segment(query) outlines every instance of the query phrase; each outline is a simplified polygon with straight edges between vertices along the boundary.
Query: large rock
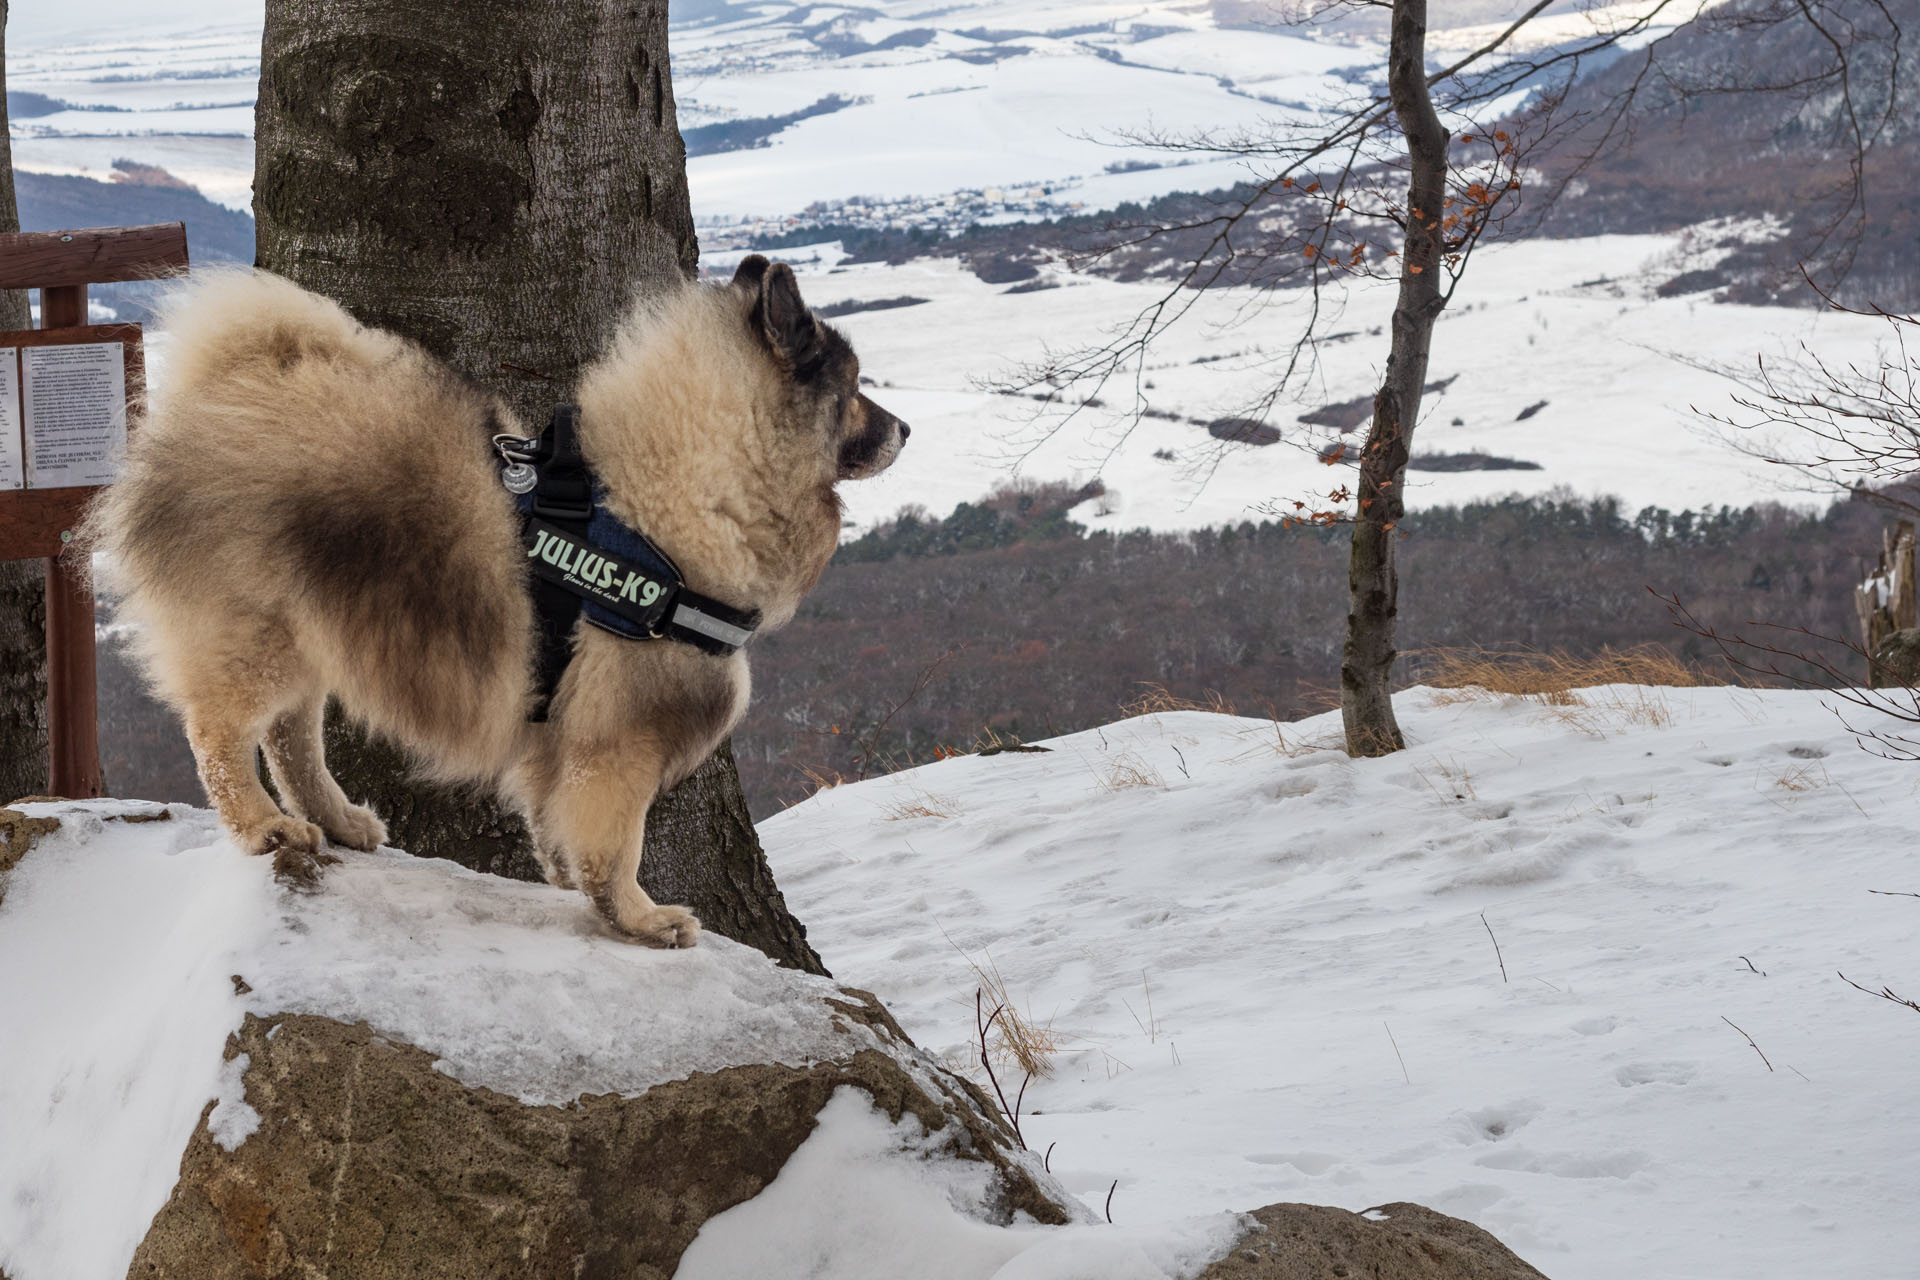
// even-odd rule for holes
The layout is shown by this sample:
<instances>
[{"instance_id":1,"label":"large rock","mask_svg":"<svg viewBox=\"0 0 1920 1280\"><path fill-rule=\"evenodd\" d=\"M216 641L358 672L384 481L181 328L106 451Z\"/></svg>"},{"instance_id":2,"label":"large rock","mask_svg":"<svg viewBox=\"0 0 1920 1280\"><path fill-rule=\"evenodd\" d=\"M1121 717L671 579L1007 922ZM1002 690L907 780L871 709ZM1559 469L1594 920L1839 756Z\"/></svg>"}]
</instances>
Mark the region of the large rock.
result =
<instances>
[{"instance_id":1,"label":"large rock","mask_svg":"<svg viewBox=\"0 0 1920 1280\"><path fill-rule=\"evenodd\" d=\"M103 800L0 808L0 971L22 979L0 989L0 1266L16 1280L109 1280L120 1275L220 1280L670 1277L708 1220L762 1196L802 1147L832 1162L835 1118L853 1113L888 1136L858 1169L911 1179L931 1167L966 1196L934 1207L994 1250L1081 1246L1030 1225L1085 1223L1091 1214L1047 1175L979 1089L915 1046L871 995L775 963L755 949L712 935L687 951L652 951L611 938L580 895L385 851L343 856L311 887L275 883L268 860L242 856L206 811ZM724 1248L728 1224L718 1224L706 1248Z\"/></svg>"},{"instance_id":2,"label":"large rock","mask_svg":"<svg viewBox=\"0 0 1920 1280\"><path fill-rule=\"evenodd\" d=\"M1547 1280L1480 1227L1415 1204L1393 1203L1358 1214L1327 1206L1279 1203L1252 1212L1258 1226L1240 1239L1228 1255L1201 1272L1202 1280Z\"/></svg>"},{"instance_id":3,"label":"large rock","mask_svg":"<svg viewBox=\"0 0 1920 1280\"><path fill-rule=\"evenodd\" d=\"M844 1085L863 1091L892 1121L911 1114L931 1133L944 1133L944 1155L991 1165L1000 1192L992 1216L1004 1225L1018 1212L1047 1223L1066 1223L1068 1215L1011 1156L1013 1138L990 1107L954 1076L909 1069L890 1053L868 1048L808 1067L749 1064L662 1083L635 1097L586 1096L567 1106L534 1106L485 1088L466 1086L437 1069L432 1055L357 1027L309 1015L249 1017L229 1045L229 1056L245 1054L245 1102L260 1116L258 1129L229 1151L214 1124L202 1123L186 1152L178 1185L135 1257L129 1276L243 1280L328 1274L367 1280L472 1280L479 1277L667 1279L705 1221L763 1191L810 1133L827 1098ZM871 996L851 991L833 1018L870 1027L906 1052L911 1048Z\"/></svg>"}]
</instances>

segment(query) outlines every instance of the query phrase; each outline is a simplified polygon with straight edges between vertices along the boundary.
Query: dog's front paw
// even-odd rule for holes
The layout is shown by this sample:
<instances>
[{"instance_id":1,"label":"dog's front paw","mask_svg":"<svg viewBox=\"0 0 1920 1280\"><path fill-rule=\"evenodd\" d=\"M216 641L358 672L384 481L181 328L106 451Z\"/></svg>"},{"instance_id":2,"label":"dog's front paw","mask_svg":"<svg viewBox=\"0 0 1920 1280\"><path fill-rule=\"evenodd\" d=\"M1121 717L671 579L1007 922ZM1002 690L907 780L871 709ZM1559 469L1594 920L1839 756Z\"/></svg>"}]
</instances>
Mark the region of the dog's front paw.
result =
<instances>
[{"instance_id":1,"label":"dog's front paw","mask_svg":"<svg viewBox=\"0 0 1920 1280\"><path fill-rule=\"evenodd\" d=\"M334 843L356 851L370 852L385 843L387 836L386 826L373 811L363 806L347 806L324 823L326 837Z\"/></svg>"},{"instance_id":2,"label":"dog's front paw","mask_svg":"<svg viewBox=\"0 0 1920 1280\"><path fill-rule=\"evenodd\" d=\"M615 919L611 922L622 935L642 945L661 948L686 948L694 946L701 931L700 923L688 909L677 906L654 906Z\"/></svg>"},{"instance_id":3,"label":"dog's front paw","mask_svg":"<svg viewBox=\"0 0 1920 1280\"><path fill-rule=\"evenodd\" d=\"M251 855L272 857L276 876L301 883L310 883L317 879L320 867L338 860L320 852L324 836L320 827L300 819L282 815L262 823L245 833L242 839L243 846Z\"/></svg>"}]
</instances>

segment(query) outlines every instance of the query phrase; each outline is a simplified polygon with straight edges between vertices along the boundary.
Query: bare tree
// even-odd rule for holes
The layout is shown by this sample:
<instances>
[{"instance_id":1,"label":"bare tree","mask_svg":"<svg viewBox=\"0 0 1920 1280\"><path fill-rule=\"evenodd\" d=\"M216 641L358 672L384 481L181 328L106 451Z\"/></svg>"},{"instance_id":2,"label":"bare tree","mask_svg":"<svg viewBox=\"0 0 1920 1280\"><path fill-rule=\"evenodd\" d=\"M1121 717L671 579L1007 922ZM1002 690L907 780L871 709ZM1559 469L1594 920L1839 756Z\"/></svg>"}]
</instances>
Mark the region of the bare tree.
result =
<instances>
[{"instance_id":1,"label":"bare tree","mask_svg":"<svg viewBox=\"0 0 1920 1280\"><path fill-rule=\"evenodd\" d=\"M1872 359L1835 361L1804 341L1797 356L1771 359L1762 353L1751 370L1713 368L1737 385L1730 410L1697 410L1733 449L1782 468L1783 485L1826 499L1862 499L1912 517L1920 512L1920 317L1869 307L1850 307L1827 297L1830 311L1882 322L1885 334Z\"/></svg>"},{"instance_id":2,"label":"bare tree","mask_svg":"<svg viewBox=\"0 0 1920 1280\"><path fill-rule=\"evenodd\" d=\"M694 271L697 254L668 64L666 0L613 4L592 0L433 0L268 0L258 104L255 197L260 265L338 300L360 320L409 335L460 372L501 393L529 424L541 425L627 307L632 291L676 287ZM795 967L824 972L775 885L748 817L731 748L724 746L650 812L641 882L661 900L685 903L713 928ZM524 825L492 802L409 782L401 753L334 720L326 746L343 785L358 798L371 798L401 847L497 872L537 878Z\"/></svg>"},{"instance_id":3,"label":"bare tree","mask_svg":"<svg viewBox=\"0 0 1920 1280\"><path fill-rule=\"evenodd\" d=\"M1148 409L1143 389L1146 354L1171 328L1190 319L1206 291L1234 283L1295 290L1288 300L1303 309L1264 386L1240 413L1261 423L1313 373L1324 327L1356 280L1394 278L1398 284L1387 363L1362 447L1296 433L1290 441L1336 463L1358 462L1357 477L1322 494L1292 495L1274 506L1285 519L1353 525L1341 703L1348 750L1357 756L1390 752L1404 745L1388 693L1394 663L1399 585L1395 557L1405 472L1422 408L1435 323L1454 296L1477 245L1503 230L1537 226L1598 158L1631 142L1642 109L1690 107L1715 95L1758 92L1783 97L1788 122L1818 111L1839 115L1838 135L1856 158L1828 194L1842 196L1820 239L1855 234L1862 223L1868 151L1889 130L1903 14L1887 9L1913 0L1866 0L1885 21L1842 17L1823 0L1742 0L1712 11L1700 0L1655 0L1628 10L1592 7L1579 34L1546 36L1538 28L1552 0L1536 0L1483 40L1435 66L1427 44L1428 0L1316 0L1296 21L1347 11L1379 11L1388 20L1389 44L1384 81L1325 111L1297 114L1238 132L1128 135L1136 143L1242 161L1262 175L1171 220L1114 224L1107 239L1078 255L1079 264L1172 253L1182 265L1160 292L1102 344L1059 353L1020 371L1003 389L1043 395L1064 406L1085 405L1111 386L1131 387L1133 412L1115 432L1114 449ZM1763 43L1794 26L1815 32L1830 55L1790 73L1760 64L1731 75L1719 62L1662 61L1677 35ZM1029 452L1080 412L1070 406L1027 441ZM1617 55L1601 89L1583 89L1582 73ZM1265 304L1252 298L1235 313L1242 323L1260 317Z\"/></svg>"},{"instance_id":4,"label":"bare tree","mask_svg":"<svg viewBox=\"0 0 1920 1280\"><path fill-rule=\"evenodd\" d=\"M1594 57L1695 13L1700 0L1657 0L1615 24L1597 19L1585 35L1529 50L1520 37L1552 4L1538 0L1479 44L1435 68L1428 57L1428 0L1357 0L1316 9L1376 8L1389 14L1389 43L1385 81L1333 111L1276 120L1256 130L1192 135L1137 134L1135 142L1237 159L1259 166L1264 174L1182 221L1115 225L1113 237L1086 256L1096 260L1168 243L1181 245L1184 266L1168 287L1107 342L1058 355L1021 372L1008 390L1073 389L1083 402L1113 382L1132 384L1135 411L1122 436L1147 408L1142 385L1146 353L1168 330L1189 317L1204 291L1230 282L1305 289L1307 311L1247 416L1262 422L1313 368L1323 319L1356 279L1398 279L1388 358L1353 484L1292 500L1287 519L1353 525L1341 705L1349 752L1376 756L1404 746L1390 700L1399 586L1394 550L1402 515L1404 476L1425 392L1434 325L1459 285L1475 248L1517 211L1526 163L1567 124L1557 112L1572 78ZM1334 462L1353 461L1344 445L1302 442ZM1514 106L1531 89L1530 105Z\"/></svg>"}]
</instances>

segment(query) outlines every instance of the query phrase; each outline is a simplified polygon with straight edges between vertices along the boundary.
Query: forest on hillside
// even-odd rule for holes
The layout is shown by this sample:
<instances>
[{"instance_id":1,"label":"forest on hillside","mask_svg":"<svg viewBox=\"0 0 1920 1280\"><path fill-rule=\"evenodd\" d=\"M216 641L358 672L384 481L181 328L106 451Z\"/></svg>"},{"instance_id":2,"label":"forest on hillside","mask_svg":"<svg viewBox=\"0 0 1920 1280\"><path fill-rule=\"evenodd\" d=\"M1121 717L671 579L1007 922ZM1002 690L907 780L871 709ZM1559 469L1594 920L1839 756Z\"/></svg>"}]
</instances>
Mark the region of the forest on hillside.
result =
<instances>
[{"instance_id":1,"label":"forest on hillside","mask_svg":"<svg viewBox=\"0 0 1920 1280\"><path fill-rule=\"evenodd\" d=\"M734 740L746 794L756 819L804 797L824 782L883 773L953 752L1079 731L1163 696L1289 720L1336 706L1348 558L1346 530L1250 523L1189 533L1088 533L1068 516L1085 491L1067 485L1011 486L939 518L914 510L844 547L790 625L753 644L754 701ZM1855 630L1853 591L1879 544L1883 512L1867 502L1840 503L1819 514L1778 507L1627 511L1615 500L1559 496L1432 508L1408 517L1401 572L1401 683L1417 684L1432 652L1454 649L1563 651L1578 655L1648 643L1721 671L1711 644L1677 627L1652 591L1679 595L1703 622L1725 626L1760 619L1845 637ZM101 651L101 739L113 794L205 803L185 742L170 714L146 697L120 645L110 638Z\"/></svg>"}]
</instances>

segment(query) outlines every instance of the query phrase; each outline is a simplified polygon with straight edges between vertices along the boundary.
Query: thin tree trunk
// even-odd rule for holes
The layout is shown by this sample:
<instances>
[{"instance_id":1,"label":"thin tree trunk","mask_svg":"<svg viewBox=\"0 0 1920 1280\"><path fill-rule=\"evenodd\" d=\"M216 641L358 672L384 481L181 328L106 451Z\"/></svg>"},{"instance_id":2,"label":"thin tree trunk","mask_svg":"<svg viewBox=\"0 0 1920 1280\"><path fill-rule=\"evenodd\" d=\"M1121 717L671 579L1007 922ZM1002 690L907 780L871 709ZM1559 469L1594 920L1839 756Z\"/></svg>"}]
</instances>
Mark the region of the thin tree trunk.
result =
<instances>
[{"instance_id":1,"label":"thin tree trunk","mask_svg":"<svg viewBox=\"0 0 1920 1280\"><path fill-rule=\"evenodd\" d=\"M1371 428L1360 459L1359 508L1353 529L1349 575L1350 603L1341 674L1341 708L1349 755L1380 756L1405 747L1393 710L1389 684L1395 656L1398 581L1395 550L1404 509L1404 477L1426 377L1433 327L1446 301L1441 289L1442 235L1449 136L1431 104L1425 69L1426 0L1394 0L1389 63L1389 91L1399 127L1407 141L1411 172L1398 299L1392 322L1391 351L1383 384L1375 397Z\"/></svg>"},{"instance_id":2,"label":"thin tree trunk","mask_svg":"<svg viewBox=\"0 0 1920 1280\"><path fill-rule=\"evenodd\" d=\"M259 265L337 300L362 321L410 336L458 370L502 394L531 426L543 425L550 404L571 394L576 373L600 348L634 291L678 286L695 268L697 254L669 73L666 0L268 0L256 125L255 208ZM642 869L649 883L675 885L662 899L689 905L710 926L797 968L822 969L781 901L746 814L731 753L724 750L660 804ZM523 824L492 801L407 783L399 753L337 722L328 733L329 760L350 795L367 798L388 818L394 845L502 874L538 878Z\"/></svg>"},{"instance_id":3,"label":"thin tree trunk","mask_svg":"<svg viewBox=\"0 0 1920 1280\"><path fill-rule=\"evenodd\" d=\"M45 571L42 559L0 561L0 802L46 791L48 772L46 707L45 602ZM5 27L8 9L7 0L0 0L0 233L19 230L5 103ZM0 331L30 328L30 308L26 291L0 291Z\"/></svg>"}]
</instances>

